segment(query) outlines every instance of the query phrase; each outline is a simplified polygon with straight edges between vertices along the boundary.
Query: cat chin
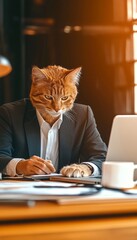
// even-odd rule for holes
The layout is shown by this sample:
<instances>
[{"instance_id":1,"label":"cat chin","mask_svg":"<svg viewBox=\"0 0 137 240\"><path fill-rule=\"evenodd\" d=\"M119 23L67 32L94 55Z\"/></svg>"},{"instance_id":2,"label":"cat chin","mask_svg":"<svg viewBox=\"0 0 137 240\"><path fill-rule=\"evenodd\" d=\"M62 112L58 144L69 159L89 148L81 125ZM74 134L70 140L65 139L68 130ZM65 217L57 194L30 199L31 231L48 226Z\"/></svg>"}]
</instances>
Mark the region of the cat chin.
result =
<instances>
[{"instance_id":1,"label":"cat chin","mask_svg":"<svg viewBox=\"0 0 137 240\"><path fill-rule=\"evenodd\" d=\"M48 113L53 117L59 117L61 114L62 113Z\"/></svg>"},{"instance_id":2,"label":"cat chin","mask_svg":"<svg viewBox=\"0 0 137 240\"><path fill-rule=\"evenodd\" d=\"M46 110L47 113L53 117L59 117L62 113L63 115L63 111L61 112L54 112L48 111Z\"/></svg>"}]
</instances>

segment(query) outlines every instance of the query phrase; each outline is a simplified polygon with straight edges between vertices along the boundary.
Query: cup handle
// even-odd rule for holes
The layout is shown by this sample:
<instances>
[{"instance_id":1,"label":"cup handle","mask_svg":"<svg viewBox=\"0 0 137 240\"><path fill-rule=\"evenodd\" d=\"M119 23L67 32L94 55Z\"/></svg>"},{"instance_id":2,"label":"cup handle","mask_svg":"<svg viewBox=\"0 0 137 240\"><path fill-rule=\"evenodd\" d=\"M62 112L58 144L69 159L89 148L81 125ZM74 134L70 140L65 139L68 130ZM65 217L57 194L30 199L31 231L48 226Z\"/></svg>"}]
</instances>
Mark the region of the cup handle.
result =
<instances>
[{"instance_id":1,"label":"cup handle","mask_svg":"<svg viewBox=\"0 0 137 240\"><path fill-rule=\"evenodd\" d=\"M135 164L134 167L134 169L137 169L137 164Z\"/></svg>"},{"instance_id":2,"label":"cup handle","mask_svg":"<svg viewBox=\"0 0 137 240\"><path fill-rule=\"evenodd\" d=\"M134 165L134 170L137 169L137 164ZM137 180L136 181L135 179L134 184L137 185Z\"/></svg>"},{"instance_id":3,"label":"cup handle","mask_svg":"<svg viewBox=\"0 0 137 240\"><path fill-rule=\"evenodd\" d=\"M133 182L135 183L133 184L137 185L137 180Z\"/></svg>"}]
</instances>

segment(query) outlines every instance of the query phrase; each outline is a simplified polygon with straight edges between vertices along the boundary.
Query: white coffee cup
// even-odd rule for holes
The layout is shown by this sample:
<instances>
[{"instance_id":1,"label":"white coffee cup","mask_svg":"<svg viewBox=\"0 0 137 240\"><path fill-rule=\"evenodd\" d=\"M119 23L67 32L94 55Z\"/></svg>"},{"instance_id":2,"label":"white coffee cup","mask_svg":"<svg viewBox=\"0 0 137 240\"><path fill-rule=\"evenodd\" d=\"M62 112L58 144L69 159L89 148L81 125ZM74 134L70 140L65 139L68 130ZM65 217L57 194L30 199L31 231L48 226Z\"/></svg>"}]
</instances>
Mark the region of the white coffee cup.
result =
<instances>
[{"instance_id":1,"label":"white coffee cup","mask_svg":"<svg viewBox=\"0 0 137 240\"><path fill-rule=\"evenodd\" d=\"M104 162L102 166L102 180L101 182L102 186L112 188L120 189L129 188L133 188L137 183L137 181L134 181L134 170L137 169L137 165L136 165L132 162Z\"/></svg>"}]
</instances>

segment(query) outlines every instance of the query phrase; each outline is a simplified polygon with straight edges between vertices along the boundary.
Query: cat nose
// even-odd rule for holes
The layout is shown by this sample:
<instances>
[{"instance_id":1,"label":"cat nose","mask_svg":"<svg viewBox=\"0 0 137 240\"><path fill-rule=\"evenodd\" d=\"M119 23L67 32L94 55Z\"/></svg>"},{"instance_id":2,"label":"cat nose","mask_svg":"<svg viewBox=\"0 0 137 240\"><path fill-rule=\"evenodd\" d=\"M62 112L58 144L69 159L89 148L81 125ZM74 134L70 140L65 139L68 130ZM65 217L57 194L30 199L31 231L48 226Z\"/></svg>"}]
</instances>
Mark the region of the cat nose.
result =
<instances>
[{"instance_id":1,"label":"cat nose","mask_svg":"<svg viewBox=\"0 0 137 240\"><path fill-rule=\"evenodd\" d=\"M55 100L53 104L53 107L56 112L59 112L61 109L61 102L59 100Z\"/></svg>"},{"instance_id":2,"label":"cat nose","mask_svg":"<svg viewBox=\"0 0 137 240\"><path fill-rule=\"evenodd\" d=\"M59 112L60 108L59 104L58 106L57 104L54 108L55 111L58 112Z\"/></svg>"}]
</instances>

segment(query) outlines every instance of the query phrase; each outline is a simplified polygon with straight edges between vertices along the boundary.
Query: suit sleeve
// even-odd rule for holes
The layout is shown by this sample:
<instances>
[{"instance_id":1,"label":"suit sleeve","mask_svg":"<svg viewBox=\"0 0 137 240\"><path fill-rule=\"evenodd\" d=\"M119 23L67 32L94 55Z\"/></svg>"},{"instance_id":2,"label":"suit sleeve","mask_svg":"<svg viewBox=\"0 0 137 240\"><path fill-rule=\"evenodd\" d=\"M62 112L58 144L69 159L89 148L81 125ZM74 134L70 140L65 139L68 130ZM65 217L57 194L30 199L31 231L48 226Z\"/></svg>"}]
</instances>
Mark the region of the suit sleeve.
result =
<instances>
[{"instance_id":1,"label":"suit sleeve","mask_svg":"<svg viewBox=\"0 0 137 240\"><path fill-rule=\"evenodd\" d=\"M3 105L1 108L0 106L0 171L1 171L5 168L8 163L12 158L13 147L12 146L12 132L10 122L10 117L8 113L8 110L7 112L5 107L4 109Z\"/></svg>"},{"instance_id":2,"label":"suit sleeve","mask_svg":"<svg viewBox=\"0 0 137 240\"><path fill-rule=\"evenodd\" d=\"M81 150L80 159L81 162L87 162L94 163L99 169L101 173L102 166L102 162L105 161L106 154L107 150L106 144L103 141L97 128L97 125L92 111L90 107L88 105L87 108L87 121L85 127Z\"/></svg>"}]
</instances>

